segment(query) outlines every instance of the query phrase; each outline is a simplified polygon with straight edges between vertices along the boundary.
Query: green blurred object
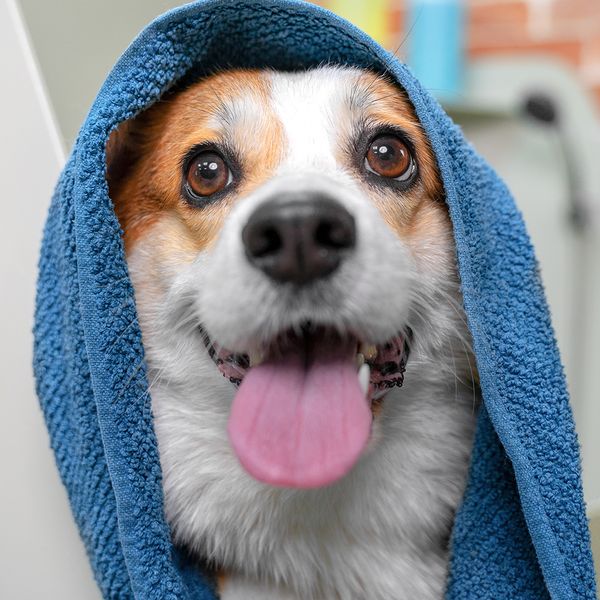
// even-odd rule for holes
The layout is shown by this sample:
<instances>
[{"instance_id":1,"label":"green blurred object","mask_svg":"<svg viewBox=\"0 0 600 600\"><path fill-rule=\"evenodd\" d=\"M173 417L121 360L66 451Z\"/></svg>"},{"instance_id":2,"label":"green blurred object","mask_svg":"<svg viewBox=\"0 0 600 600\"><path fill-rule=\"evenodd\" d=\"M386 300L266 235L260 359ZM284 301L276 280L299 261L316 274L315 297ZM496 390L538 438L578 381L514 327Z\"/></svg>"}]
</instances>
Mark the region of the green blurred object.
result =
<instances>
[{"instance_id":1,"label":"green blurred object","mask_svg":"<svg viewBox=\"0 0 600 600\"><path fill-rule=\"evenodd\" d=\"M388 46L389 38L389 16L390 0L332 0L326 4L328 8L337 14L350 21L368 34L383 46Z\"/></svg>"}]
</instances>

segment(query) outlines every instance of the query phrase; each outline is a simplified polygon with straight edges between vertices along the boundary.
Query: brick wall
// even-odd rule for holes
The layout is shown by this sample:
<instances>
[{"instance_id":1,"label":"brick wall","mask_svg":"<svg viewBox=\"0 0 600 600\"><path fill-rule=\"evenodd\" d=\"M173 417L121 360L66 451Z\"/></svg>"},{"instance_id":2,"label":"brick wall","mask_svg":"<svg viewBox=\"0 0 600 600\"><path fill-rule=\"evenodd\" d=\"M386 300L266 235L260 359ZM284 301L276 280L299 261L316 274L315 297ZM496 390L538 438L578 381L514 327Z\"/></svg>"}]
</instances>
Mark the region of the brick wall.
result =
<instances>
[{"instance_id":1,"label":"brick wall","mask_svg":"<svg viewBox=\"0 0 600 600\"><path fill-rule=\"evenodd\" d=\"M586 86L595 97L600 107L600 0L465 0L467 7L467 53L474 57L497 54L525 53L529 52L553 56L575 68ZM406 0L389 0L389 30L386 43L395 49L403 38L406 27ZM318 0L319 4L327 6L328 0Z\"/></svg>"}]
</instances>

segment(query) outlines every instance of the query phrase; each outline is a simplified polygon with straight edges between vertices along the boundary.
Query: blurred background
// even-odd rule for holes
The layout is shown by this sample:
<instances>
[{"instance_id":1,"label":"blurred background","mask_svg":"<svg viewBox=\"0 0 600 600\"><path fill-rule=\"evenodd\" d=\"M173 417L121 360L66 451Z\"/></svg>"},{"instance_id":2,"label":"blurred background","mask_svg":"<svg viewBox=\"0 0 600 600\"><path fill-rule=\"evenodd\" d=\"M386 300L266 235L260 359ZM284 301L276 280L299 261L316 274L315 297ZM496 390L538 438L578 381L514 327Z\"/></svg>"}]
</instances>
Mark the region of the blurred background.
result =
<instances>
[{"instance_id":1,"label":"blurred background","mask_svg":"<svg viewBox=\"0 0 600 600\"><path fill-rule=\"evenodd\" d=\"M352 21L409 64L424 84L433 92L477 148L507 182L523 212L538 255L569 383L582 452L585 491L597 563L600 558L600 406L598 395L600 364L600 13L600 0L324 0L317 2ZM0 598L99 599L57 474L35 395L31 373L31 330L37 254L45 215L54 183L85 114L112 65L133 38L153 17L182 3L165 0L0 0L0 76L4 85L0 103L0 157L5 195L0 254L3 300L0 356L3 417L0 421L3 491L0 497Z\"/></svg>"}]
</instances>

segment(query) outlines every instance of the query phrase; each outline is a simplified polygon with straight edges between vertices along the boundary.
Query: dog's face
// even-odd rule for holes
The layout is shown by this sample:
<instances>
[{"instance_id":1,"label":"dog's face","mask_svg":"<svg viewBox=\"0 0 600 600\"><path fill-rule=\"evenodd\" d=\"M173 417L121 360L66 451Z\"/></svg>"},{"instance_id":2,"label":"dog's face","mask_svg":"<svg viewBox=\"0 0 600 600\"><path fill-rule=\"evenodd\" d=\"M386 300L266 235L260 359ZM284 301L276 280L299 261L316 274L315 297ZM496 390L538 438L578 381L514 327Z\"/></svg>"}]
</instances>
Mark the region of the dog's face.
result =
<instances>
[{"instance_id":1,"label":"dog's face","mask_svg":"<svg viewBox=\"0 0 600 600\"><path fill-rule=\"evenodd\" d=\"M230 71L214 75L160 102L117 133L108 146L110 190L122 227L152 379L170 387L178 415L161 426L162 407L154 403L161 457L174 456L166 477L183 478L177 468L213 444L215 454L231 453L255 479L278 486L307 488L328 485L348 473L377 434L390 390L402 385L406 363L435 353L454 324L456 279L451 229L431 148L403 92L380 76L359 70L327 67L307 72Z\"/></svg>"}]
</instances>

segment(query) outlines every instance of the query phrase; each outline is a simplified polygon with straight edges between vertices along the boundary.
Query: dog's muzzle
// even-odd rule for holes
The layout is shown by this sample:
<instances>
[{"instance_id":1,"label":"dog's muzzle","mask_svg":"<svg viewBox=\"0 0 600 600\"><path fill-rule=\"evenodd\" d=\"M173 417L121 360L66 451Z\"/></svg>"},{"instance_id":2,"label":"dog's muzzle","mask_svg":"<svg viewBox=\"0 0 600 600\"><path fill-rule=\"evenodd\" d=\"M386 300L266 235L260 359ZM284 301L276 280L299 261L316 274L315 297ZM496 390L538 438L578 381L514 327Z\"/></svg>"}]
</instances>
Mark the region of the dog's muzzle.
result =
<instances>
[{"instance_id":1,"label":"dog's muzzle","mask_svg":"<svg viewBox=\"0 0 600 600\"><path fill-rule=\"evenodd\" d=\"M227 429L232 448L241 464L252 477L268 485L305 489L330 485L347 474L354 466L368 445L375 416L374 403L381 401L390 388L402 385L408 352L408 332L394 330L385 342L376 345L358 335L346 322L342 327L326 322L317 313L315 322L310 314L300 322L278 325L281 329L268 339L242 353L215 346L204 329L202 333L208 351L220 370L237 388L231 407ZM260 271L258 278L268 277L271 297L280 297L292 304L315 287L315 313L321 303L329 302L329 308L335 310L335 302L318 293L329 285L328 278L333 286L346 276L364 248L358 233L361 225L346 207L346 200L336 200L336 191L300 190L288 187L286 191L269 189L254 207L249 205L241 214L242 231L234 247L241 241L246 258L254 270ZM347 203L352 207L353 199L349 196Z\"/></svg>"}]
</instances>

